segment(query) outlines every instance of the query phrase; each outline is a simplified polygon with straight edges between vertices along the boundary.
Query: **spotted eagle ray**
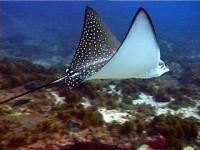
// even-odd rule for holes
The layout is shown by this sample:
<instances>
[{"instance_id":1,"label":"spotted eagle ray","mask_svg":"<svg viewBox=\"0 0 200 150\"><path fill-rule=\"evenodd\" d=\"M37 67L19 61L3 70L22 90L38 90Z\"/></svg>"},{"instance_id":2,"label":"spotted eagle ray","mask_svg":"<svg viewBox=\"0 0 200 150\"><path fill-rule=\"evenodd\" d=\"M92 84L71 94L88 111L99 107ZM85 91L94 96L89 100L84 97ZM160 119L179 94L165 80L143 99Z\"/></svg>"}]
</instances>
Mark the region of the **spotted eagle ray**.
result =
<instances>
[{"instance_id":1,"label":"spotted eagle ray","mask_svg":"<svg viewBox=\"0 0 200 150\"><path fill-rule=\"evenodd\" d=\"M86 7L85 11L84 24L81 37L79 43L78 47L75 54L70 66L66 71L66 75L58 79L13 97L6 100L1 101L0 104L4 103L22 96L42 88L64 81L69 88L73 88L77 86L83 82L88 80L99 79L118 79L139 78L141 79L148 78L158 77L170 70L166 67L164 62L160 58L160 51L156 36L154 27L150 17L146 11L142 8L138 9L138 10L125 37L124 41L121 44L108 28L97 13L96 11L89 7Z\"/></svg>"}]
</instances>

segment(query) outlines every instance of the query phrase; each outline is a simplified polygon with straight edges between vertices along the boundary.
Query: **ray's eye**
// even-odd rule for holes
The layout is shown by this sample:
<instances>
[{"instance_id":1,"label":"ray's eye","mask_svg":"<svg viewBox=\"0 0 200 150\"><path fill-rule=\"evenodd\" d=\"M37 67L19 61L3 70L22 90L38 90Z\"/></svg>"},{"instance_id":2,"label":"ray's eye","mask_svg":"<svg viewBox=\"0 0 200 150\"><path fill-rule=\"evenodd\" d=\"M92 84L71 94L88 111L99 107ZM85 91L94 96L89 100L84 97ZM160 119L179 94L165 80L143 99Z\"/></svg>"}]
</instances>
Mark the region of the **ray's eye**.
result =
<instances>
[{"instance_id":1,"label":"ray's eye","mask_svg":"<svg viewBox=\"0 0 200 150\"><path fill-rule=\"evenodd\" d=\"M161 62L160 60L159 65L162 69L165 67L165 63L162 61Z\"/></svg>"}]
</instances>

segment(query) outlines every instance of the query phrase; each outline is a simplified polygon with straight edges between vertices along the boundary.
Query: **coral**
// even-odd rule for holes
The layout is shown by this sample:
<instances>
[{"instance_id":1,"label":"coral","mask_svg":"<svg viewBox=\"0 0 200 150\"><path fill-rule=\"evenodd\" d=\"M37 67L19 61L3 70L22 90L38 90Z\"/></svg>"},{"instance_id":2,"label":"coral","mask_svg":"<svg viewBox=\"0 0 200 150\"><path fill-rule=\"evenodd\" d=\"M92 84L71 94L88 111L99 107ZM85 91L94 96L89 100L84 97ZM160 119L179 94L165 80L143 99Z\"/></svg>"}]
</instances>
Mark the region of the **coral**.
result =
<instances>
[{"instance_id":1,"label":"coral","mask_svg":"<svg viewBox=\"0 0 200 150\"><path fill-rule=\"evenodd\" d=\"M4 104L2 105L0 105L0 115L5 114L10 114L14 112L14 110L12 109L13 108L8 105Z\"/></svg>"},{"instance_id":2,"label":"coral","mask_svg":"<svg viewBox=\"0 0 200 150\"><path fill-rule=\"evenodd\" d=\"M80 127L84 128L82 129L87 128L91 126L102 126L104 122L101 114L96 110L94 110L90 108L89 108L85 110L84 109L79 111L77 114L77 118L81 120L82 122L82 126Z\"/></svg>"},{"instance_id":3,"label":"coral","mask_svg":"<svg viewBox=\"0 0 200 150\"><path fill-rule=\"evenodd\" d=\"M41 131L42 132L49 132L47 133L52 132L57 132L57 129L53 120L49 119L47 119L43 121L37 125L37 130Z\"/></svg>"},{"instance_id":4,"label":"coral","mask_svg":"<svg viewBox=\"0 0 200 150\"><path fill-rule=\"evenodd\" d=\"M95 98L99 97L99 92L98 91L99 87L98 84L95 84L91 82L87 83L84 83L78 87L77 86L77 90L82 92L85 96L91 99L97 99Z\"/></svg>"},{"instance_id":5,"label":"coral","mask_svg":"<svg viewBox=\"0 0 200 150\"><path fill-rule=\"evenodd\" d=\"M67 144L60 144L62 145L56 144L40 143L30 146L30 149L39 150L89 150L87 149L92 150L129 150L131 149L126 147L128 146L120 146L107 142L108 143L104 143L96 141L78 141L74 140L73 143Z\"/></svg>"},{"instance_id":6,"label":"coral","mask_svg":"<svg viewBox=\"0 0 200 150\"><path fill-rule=\"evenodd\" d=\"M121 149L117 144L123 144L130 143L135 148L143 144L147 144L155 149L166 144L168 146L159 149L181 149L186 145L198 145L197 140L197 134L199 129L199 125L195 120L187 118L183 119L177 116L159 116L151 120L154 116L156 111L152 106L143 104L131 105L133 100L138 98L138 94L142 92L153 96L157 102L170 102L168 106L177 109L182 107L195 106L195 100L199 100L199 74L198 67L199 63L197 61L191 62L187 65L170 58L168 62L173 62L173 64L168 63L179 72L171 72L159 78L148 80L139 79L117 80L101 80L84 82L84 83L72 90L69 90L64 83L49 87L51 90L46 90L38 91L29 95L13 103L13 108L8 105L0 105L0 149L27 149L30 145L34 144L38 145L38 149L51 149L55 148L60 149L74 148L83 149L89 148L100 149ZM2 89L2 98L8 96L14 95L24 89L28 90L55 79L57 74L62 73L64 68L60 70L53 68L48 69L42 66L33 64L25 60L14 60L0 59L0 89ZM119 110L129 110L133 118L122 125L117 123L107 124L104 122L102 117L97 110L100 106L104 106L109 109L119 108ZM55 104L50 94L51 91L55 91L60 97L64 97L66 103L59 104ZM92 106L85 108L80 103L83 99L87 99ZM163 136L165 140L158 138L157 135ZM17 111L19 115L12 116ZM78 142L77 137L83 140ZM114 91L110 85L115 86ZM169 101L172 97L175 101ZM200 106L198 109L200 115ZM68 142L71 144L66 144Z\"/></svg>"},{"instance_id":7,"label":"coral","mask_svg":"<svg viewBox=\"0 0 200 150\"><path fill-rule=\"evenodd\" d=\"M149 137L151 138L148 137L145 141L144 143L154 149L166 149L167 143L166 142L166 138L161 135L156 135L158 136Z\"/></svg>"},{"instance_id":8,"label":"coral","mask_svg":"<svg viewBox=\"0 0 200 150\"><path fill-rule=\"evenodd\" d=\"M133 99L126 97L127 98L123 98L123 102L128 105L132 105Z\"/></svg>"},{"instance_id":9,"label":"coral","mask_svg":"<svg viewBox=\"0 0 200 150\"><path fill-rule=\"evenodd\" d=\"M26 141L27 136L25 132L24 134L23 132L19 134L15 134L11 136L10 134L9 142L8 146L9 145L15 148L23 145L27 144L27 139Z\"/></svg>"},{"instance_id":10,"label":"coral","mask_svg":"<svg viewBox=\"0 0 200 150\"><path fill-rule=\"evenodd\" d=\"M73 119L69 119L67 122L66 127L67 125L67 128L71 131L75 131L73 132L78 131L79 131L81 127L81 123Z\"/></svg>"},{"instance_id":11,"label":"coral","mask_svg":"<svg viewBox=\"0 0 200 150\"><path fill-rule=\"evenodd\" d=\"M166 137L167 146L170 148L180 149L184 143L193 142L197 139L198 133L199 128L197 122L196 122L193 120L188 118L182 119L179 117L170 115L165 117L163 116L161 116L155 117L149 125L148 131L150 135L159 133L165 137Z\"/></svg>"},{"instance_id":12,"label":"coral","mask_svg":"<svg viewBox=\"0 0 200 150\"><path fill-rule=\"evenodd\" d=\"M111 109L115 109L119 108L120 105L118 104L120 103L115 100L109 100L106 104L107 107Z\"/></svg>"},{"instance_id":13,"label":"coral","mask_svg":"<svg viewBox=\"0 0 200 150\"><path fill-rule=\"evenodd\" d=\"M157 86L155 81L153 81L141 80L139 83L140 91L141 91L150 95L155 95L157 92Z\"/></svg>"},{"instance_id":14,"label":"coral","mask_svg":"<svg viewBox=\"0 0 200 150\"><path fill-rule=\"evenodd\" d=\"M137 127L136 126L134 122L132 121L128 121L124 123L121 128L121 133L124 134L130 133L131 131L135 131Z\"/></svg>"},{"instance_id":15,"label":"coral","mask_svg":"<svg viewBox=\"0 0 200 150\"><path fill-rule=\"evenodd\" d=\"M194 106L197 104L195 102L191 100L192 99L184 95L183 95L179 97L174 100L175 101L170 102L170 104L168 105L170 108L177 109L184 107Z\"/></svg>"},{"instance_id":16,"label":"coral","mask_svg":"<svg viewBox=\"0 0 200 150\"><path fill-rule=\"evenodd\" d=\"M145 122L139 119L134 119L136 120L131 120L124 123L121 127L121 129L120 129L122 134L129 134L134 131L135 132L141 133L145 128L146 124Z\"/></svg>"},{"instance_id":17,"label":"coral","mask_svg":"<svg viewBox=\"0 0 200 150\"><path fill-rule=\"evenodd\" d=\"M197 108L198 112L199 116L200 114L200 104Z\"/></svg>"},{"instance_id":18,"label":"coral","mask_svg":"<svg viewBox=\"0 0 200 150\"><path fill-rule=\"evenodd\" d=\"M136 93L132 94L133 95L126 97L128 96L124 96L123 98L123 102L128 105L132 105L132 101L134 100L139 99L139 93Z\"/></svg>"},{"instance_id":19,"label":"coral","mask_svg":"<svg viewBox=\"0 0 200 150\"><path fill-rule=\"evenodd\" d=\"M8 121L2 120L4 121L0 120L2 121L0 125L0 134L5 135L6 133L9 129L9 127L10 121ZM4 138L0 136L2 139Z\"/></svg>"},{"instance_id":20,"label":"coral","mask_svg":"<svg viewBox=\"0 0 200 150\"><path fill-rule=\"evenodd\" d=\"M183 63L185 64L181 66L184 67L185 72L184 73L180 78L180 79L183 84L190 83L195 84L199 86L200 77L199 64L200 66L199 59L195 59L197 60L187 60L187 63ZM184 60L183 62L185 62Z\"/></svg>"},{"instance_id":21,"label":"coral","mask_svg":"<svg viewBox=\"0 0 200 150\"><path fill-rule=\"evenodd\" d=\"M65 149L68 150L73 149L80 150L84 150L88 149L93 150L129 150L126 148L122 148L116 145L102 144L104 143L97 142L93 141L95 142L75 142L74 145L72 145L69 149Z\"/></svg>"},{"instance_id":22,"label":"coral","mask_svg":"<svg viewBox=\"0 0 200 150\"><path fill-rule=\"evenodd\" d=\"M159 102L169 102L170 100L169 94L168 96L164 91L159 90L155 96L154 96L156 101Z\"/></svg>"},{"instance_id":23,"label":"coral","mask_svg":"<svg viewBox=\"0 0 200 150\"><path fill-rule=\"evenodd\" d=\"M181 65L179 63L175 62L171 62L170 65L171 73L173 77L180 78L183 73L183 69Z\"/></svg>"},{"instance_id":24,"label":"coral","mask_svg":"<svg viewBox=\"0 0 200 150\"><path fill-rule=\"evenodd\" d=\"M57 117L61 120L66 123L67 120L68 122L73 118L78 121L75 122L81 122L80 124L82 129L83 129L93 126L102 126L104 122L102 116L97 110L95 107L91 107L86 109L82 108L77 108L77 107L73 109L64 110L60 111L57 113Z\"/></svg>"},{"instance_id":25,"label":"coral","mask_svg":"<svg viewBox=\"0 0 200 150\"><path fill-rule=\"evenodd\" d=\"M131 95L135 93L139 92L139 88L137 84L133 79L128 79L130 80L125 80L121 81L118 85L117 83L116 89L117 91L120 90L122 90L120 91L124 94L122 95L125 96Z\"/></svg>"},{"instance_id":26,"label":"coral","mask_svg":"<svg viewBox=\"0 0 200 150\"><path fill-rule=\"evenodd\" d=\"M59 86L61 87L58 87L59 96L64 97L65 97L65 101L69 104L78 104L82 99L82 95L79 91L71 90L63 86Z\"/></svg>"},{"instance_id":27,"label":"coral","mask_svg":"<svg viewBox=\"0 0 200 150\"><path fill-rule=\"evenodd\" d=\"M56 70L54 69L48 69L40 65L36 65L26 60L14 60L8 59L10 60L5 59L1 59L0 62L0 74L2 78L1 80L1 84L0 89L8 89L23 85L35 80L39 80L47 82L51 81L55 79Z\"/></svg>"}]
</instances>

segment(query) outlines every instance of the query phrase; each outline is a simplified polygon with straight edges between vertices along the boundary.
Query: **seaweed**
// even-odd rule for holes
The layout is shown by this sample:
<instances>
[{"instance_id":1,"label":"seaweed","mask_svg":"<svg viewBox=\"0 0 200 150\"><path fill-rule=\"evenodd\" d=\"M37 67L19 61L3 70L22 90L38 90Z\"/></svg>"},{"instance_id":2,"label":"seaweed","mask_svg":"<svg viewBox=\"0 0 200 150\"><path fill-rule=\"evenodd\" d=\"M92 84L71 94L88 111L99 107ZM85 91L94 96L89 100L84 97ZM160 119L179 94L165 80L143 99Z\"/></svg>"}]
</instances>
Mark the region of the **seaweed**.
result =
<instances>
[{"instance_id":1,"label":"seaweed","mask_svg":"<svg viewBox=\"0 0 200 150\"><path fill-rule=\"evenodd\" d=\"M92 126L102 126L104 122L102 116L97 110L94 110L91 108L87 109L83 109L79 111L78 110L77 117L78 119L82 121L82 126L80 127L84 129Z\"/></svg>"},{"instance_id":2,"label":"seaweed","mask_svg":"<svg viewBox=\"0 0 200 150\"><path fill-rule=\"evenodd\" d=\"M121 134L129 134L133 132L142 133L143 130L144 132L146 125L145 121L144 121L140 119L136 119L134 120L127 121L123 124L122 125L120 131Z\"/></svg>"},{"instance_id":3,"label":"seaweed","mask_svg":"<svg viewBox=\"0 0 200 150\"><path fill-rule=\"evenodd\" d=\"M51 81L55 79L55 75L57 74L56 69L48 69L40 65L36 65L26 60L14 60L8 59L10 60L4 59L0 59L0 68L1 80L1 84L0 89L9 89L14 88L18 86L22 86L29 82L36 80L40 80L46 82L47 82Z\"/></svg>"},{"instance_id":4,"label":"seaweed","mask_svg":"<svg viewBox=\"0 0 200 150\"><path fill-rule=\"evenodd\" d=\"M183 95L179 97L178 97L173 101L168 104L168 107L175 109L178 109L184 107L194 106L197 104L195 102L191 100L192 99L184 95Z\"/></svg>"},{"instance_id":5,"label":"seaweed","mask_svg":"<svg viewBox=\"0 0 200 150\"><path fill-rule=\"evenodd\" d=\"M118 85L117 83L116 90L121 90L121 91L123 94L123 96L135 94L135 93L139 92L139 88L135 80L131 79L127 80L125 80L121 81Z\"/></svg>"},{"instance_id":6,"label":"seaweed","mask_svg":"<svg viewBox=\"0 0 200 150\"><path fill-rule=\"evenodd\" d=\"M16 148L23 145L27 144L27 134L23 132L19 134L15 134L9 137L9 141L8 145L10 145L12 147Z\"/></svg>"},{"instance_id":7,"label":"seaweed","mask_svg":"<svg viewBox=\"0 0 200 150\"><path fill-rule=\"evenodd\" d=\"M56 116L65 123L70 120L73 119L80 123L81 125L81 129L85 129L92 126L102 126L104 123L102 115L99 113L95 107L91 107L86 109L82 108L75 107L77 108L73 108L66 110L60 110L57 114Z\"/></svg>"},{"instance_id":8,"label":"seaweed","mask_svg":"<svg viewBox=\"0 0 200 150\"><path fill-rule=\"evenodd\" d=\"M168 96L166 93L166 92L159 90L155 96L154 96L156 101L159 102L169 102L170 100L169 94Z\"/></svg>"},{"instance_id":9,"label":"seaweed","mask_svg":"<svg viewBox=\"0 0 200 150\"><path fill-rule=\"evenodd\" d=\"M76 89L82 93L84 94L84 96L88 97L90 99L96 99L100 96L98 90L100 88L98 84L95 84L91 82L87 83L84 83L78 87Z\"/></svg>"},{"instance_id":10,"label":"seaweed","mask_svg":"<svg viewBox=\"0 0 200 150\"><path fill-rule=\"evenodd\" d=\"M8 105L4 104L2 105L0 105L0 115L10 114L14 112L14 110L12 109L13 108Z\"/></svg>"},{"instance_id":11,"label":"seaweed","mask_svg":"<svg viewBox=\"0 0 200 150\"><path fill-rule=\"evenodd\" d=\"M199 128L198 123L193 120L189 118L182 119L182 118L176 116L170 115L166 116L158 116L153 119L149 125L148 129L148 133L151 135L157 134L159 133L165 137L166 137L167 144L169 148L173 148L178 149L182 148L183 145L187 143L192 143L196 141L198 136L198 132Z\"/></svg>"}]
</instances>

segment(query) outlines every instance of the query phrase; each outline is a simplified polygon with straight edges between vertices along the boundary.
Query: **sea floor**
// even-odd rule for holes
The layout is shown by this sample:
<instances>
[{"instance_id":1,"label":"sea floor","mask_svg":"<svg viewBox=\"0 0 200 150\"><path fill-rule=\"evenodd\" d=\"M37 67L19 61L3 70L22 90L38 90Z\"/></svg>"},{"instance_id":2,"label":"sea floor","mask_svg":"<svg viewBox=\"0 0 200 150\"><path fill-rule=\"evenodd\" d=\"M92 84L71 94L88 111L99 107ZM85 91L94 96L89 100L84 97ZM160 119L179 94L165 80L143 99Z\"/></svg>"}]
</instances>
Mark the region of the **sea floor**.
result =
<instances>
[{"instance_id":1,"label":"sea floor","mask_svg":"<svg viewBox=\"0 0 200 150\"><path fill-rule=\"evenodd\" d=\"M55 150L72 149L83 150L87 149L94 150L105 150L109 149L114 150L130 150L134 149L143 150L157 149L161 150L180 149L188 150L193 149L198 149L200 146L200 92L198 70L199 62L192 62L187 65L194 68L186 67L188 75L169 73L159 78L148 80L138 80L134 79L126 80L99 80L87 82L72 90L68 89L64 83L34 92L27 95L4 104L0 104L0 149L5 150ZM6 59L0 59L0 100L9 98L34 87L54 79L61 75L60 69L55 68L46 68L40 65L33 64L24 60L11 61ZM176 69L180 69L180 67L174 67L174 61L171 65Z\"/></svg>"}]
</instances>

